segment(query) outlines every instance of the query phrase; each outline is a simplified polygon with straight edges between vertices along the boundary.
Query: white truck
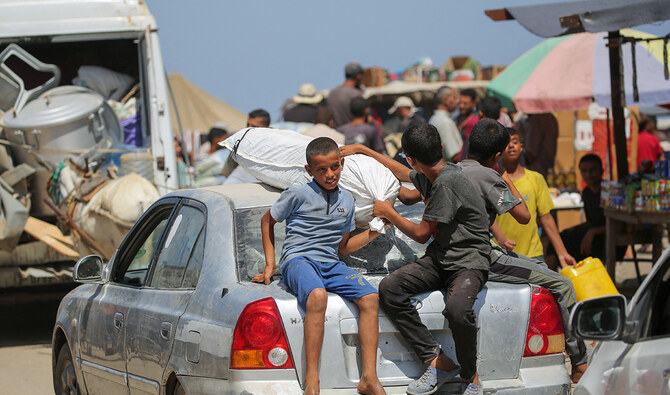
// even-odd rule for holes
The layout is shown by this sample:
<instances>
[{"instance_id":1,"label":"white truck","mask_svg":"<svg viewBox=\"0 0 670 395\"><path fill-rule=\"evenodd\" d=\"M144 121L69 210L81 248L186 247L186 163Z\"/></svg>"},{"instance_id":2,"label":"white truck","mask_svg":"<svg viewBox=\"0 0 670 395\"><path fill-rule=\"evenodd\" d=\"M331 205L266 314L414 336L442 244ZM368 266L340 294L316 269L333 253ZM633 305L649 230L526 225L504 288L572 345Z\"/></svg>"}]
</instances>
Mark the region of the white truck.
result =
<instances>
[{"instance_id":1,"label":"white truck","mask_svg":"<svg viewBox=\"0 0 670 395\"><path fill-rule=\"evenodd\" d=\"M35 171L26 179L29 185L23 196L30 199L29 216L54 224L56 218L52 210L43 203L48 181L54 169L44 168L30 158L43 156L48 158L69 151L80 152L91 148L112 125L119 130L119 124L105 99L91 113L85 102L95 95L72 83L82 66L102 68L131 77L133 89L125 97L133 96L136 102L136 140L140 141L138 150L148 155L153 182L161 195L178 187L177 166L171 126L167 82L160 49L156 21L142 0L0 0L0 51L8 54L0 62L0 124L3 128L1 142L13 160L13 167L29 161ZM71 271L75 259L63 255L36 238L23 232L14 248L0 250L0 289L68 282L72 282ZM62 97L78 95L83 92L84 102L57 103ZM60 115L53 118L49 106L59 107ZM114 143L123 143L124 135L114 136ZM21 187L14 191L11 185L7 185L16 199ZM41 222L45 234L54 231ZM73 134L62 128L72 127ZM14 173L15 178L6 184L19 181Z\"/></svg>"}]
</instances>

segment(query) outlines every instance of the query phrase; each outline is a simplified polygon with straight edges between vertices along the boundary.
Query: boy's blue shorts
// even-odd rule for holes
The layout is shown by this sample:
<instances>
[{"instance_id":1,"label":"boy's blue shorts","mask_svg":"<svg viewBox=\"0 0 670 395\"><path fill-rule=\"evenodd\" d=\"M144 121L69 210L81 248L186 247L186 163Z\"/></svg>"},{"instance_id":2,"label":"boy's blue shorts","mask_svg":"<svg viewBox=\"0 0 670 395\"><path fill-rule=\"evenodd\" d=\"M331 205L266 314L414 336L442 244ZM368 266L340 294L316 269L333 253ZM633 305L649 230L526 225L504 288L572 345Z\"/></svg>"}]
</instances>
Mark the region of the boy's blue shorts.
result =
<instances>
[{"instance_id":1,"label":"boy's blue shorts","mask_svg":"<svg viewBox=\"0 0 670 395\"><path fill-rule=\"evenodd\" d=\"M300 256L292 259L285 263L282 269L282 282L297 295L298 302L301 307L306 310L307 299L312 290L316 288L323 288L327 291L332 292L350 301L357 299L369 294L377 293L376 289L360 274L350 268L343 261L325 262L318 262L308 257Z\"/></svg>"}]
</instances>

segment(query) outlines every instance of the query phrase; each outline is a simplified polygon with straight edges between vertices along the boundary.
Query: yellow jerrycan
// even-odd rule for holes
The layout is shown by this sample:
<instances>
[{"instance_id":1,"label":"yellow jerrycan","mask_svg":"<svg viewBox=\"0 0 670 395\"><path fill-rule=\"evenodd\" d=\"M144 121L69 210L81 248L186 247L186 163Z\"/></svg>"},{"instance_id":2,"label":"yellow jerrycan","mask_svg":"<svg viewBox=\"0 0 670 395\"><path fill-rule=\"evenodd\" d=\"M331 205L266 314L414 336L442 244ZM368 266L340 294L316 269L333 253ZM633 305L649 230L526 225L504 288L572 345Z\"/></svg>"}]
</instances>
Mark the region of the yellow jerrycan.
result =
<instances>
[{"instance_id":1,"label":"yellow jerrycan","mask_svg":"<svg viewBox=\"0 0 670 395\"><path fill-rule=\"evenodd\" d=\"M580 301L597 297L609 295L617 295L619 293L602 263L598 258L589 257L577 263L575 266L567 266L560 271L561 274L570 279L574 287L577 301Z\"/></svg>"}]
</instances>

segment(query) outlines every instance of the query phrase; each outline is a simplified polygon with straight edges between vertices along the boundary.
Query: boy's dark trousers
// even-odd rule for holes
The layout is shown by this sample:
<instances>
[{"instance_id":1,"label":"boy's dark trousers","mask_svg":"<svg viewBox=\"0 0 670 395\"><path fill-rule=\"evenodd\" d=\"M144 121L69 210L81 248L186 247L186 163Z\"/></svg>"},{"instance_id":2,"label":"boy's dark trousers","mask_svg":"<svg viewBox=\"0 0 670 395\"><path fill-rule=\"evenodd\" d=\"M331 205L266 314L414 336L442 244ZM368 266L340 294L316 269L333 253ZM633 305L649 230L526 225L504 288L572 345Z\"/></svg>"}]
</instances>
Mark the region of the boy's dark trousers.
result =
<instances>
[{"instance_id":1,"label":"boy's dark trousers","mask_svg":"<svg viewBox=\"0 0 670 395\"><path fill-rule=\"evenodd\" d=\"M457 360L461 367L460 376L464 379L471 379L476 374L477 334L476 317L472 307L489 274L485 271L465 269L453 270L444 270L429 257L425 256L414 261L409 261L405 265L382 280L379 286L380 305L404 338L408 341L417 355L425 365L441 353L440 346L422 322L416 308L410 303L410 297L417 294L440 289L447 290L446 304L443 314L447 319L453 335Z\"/></svg>"}]
</instances>

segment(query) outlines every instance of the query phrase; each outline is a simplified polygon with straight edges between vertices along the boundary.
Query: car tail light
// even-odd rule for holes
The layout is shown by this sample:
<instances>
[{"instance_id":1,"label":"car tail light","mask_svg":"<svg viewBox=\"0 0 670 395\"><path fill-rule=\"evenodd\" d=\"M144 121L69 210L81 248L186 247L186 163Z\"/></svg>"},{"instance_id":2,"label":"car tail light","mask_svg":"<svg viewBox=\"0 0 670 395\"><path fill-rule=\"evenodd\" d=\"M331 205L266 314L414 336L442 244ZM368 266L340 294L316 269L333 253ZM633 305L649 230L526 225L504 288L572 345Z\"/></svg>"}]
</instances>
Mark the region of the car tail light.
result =
<instances>
[{"instance_id":1,"label":"car tail light","mask_svg":"<svg viewBox=\"0 0 670 395\"><path fill-rule=\"evenodd\" d=\"M526 338L524 357L560 353L564 351L565 347L565 340L564 329L559 309L553 297L549 291L540 287L532 289L531 305L529 321Z\"/></svg>"},{"instance_id":2,"label":"car tail light","mask_svg":"<svg viewBox=\"0 0 670 395\"><path fill-rule=\"evenodd\" d=\"M292 358L286 335L277 306L273 298L268 297L251 303L246 306L239 317L234 332L231 353L230 369L260 369L295 368Z\"/></svg>"}]
</instances>

